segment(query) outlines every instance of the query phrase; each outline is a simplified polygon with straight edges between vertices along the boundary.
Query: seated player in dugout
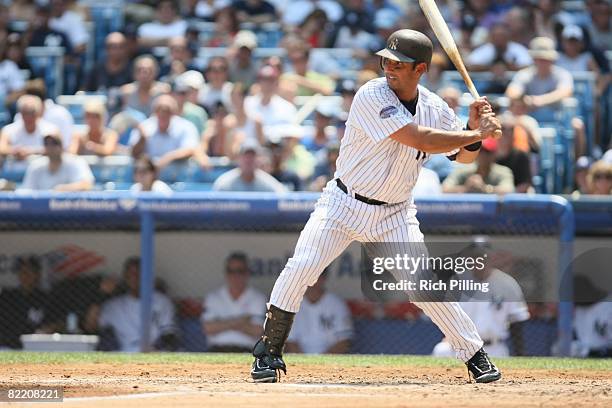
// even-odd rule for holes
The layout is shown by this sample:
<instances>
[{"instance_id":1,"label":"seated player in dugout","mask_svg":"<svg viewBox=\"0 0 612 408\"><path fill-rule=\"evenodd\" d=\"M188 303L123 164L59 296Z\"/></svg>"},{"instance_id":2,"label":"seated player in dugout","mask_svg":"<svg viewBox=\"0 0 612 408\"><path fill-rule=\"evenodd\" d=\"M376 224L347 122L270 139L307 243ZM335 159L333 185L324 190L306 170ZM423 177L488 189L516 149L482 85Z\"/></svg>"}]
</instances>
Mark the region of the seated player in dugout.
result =
<instances>
[{"instance_id":1,"label":"seated player in dugout","mask_svg":"<svg viewBox=\"0 0 612 408\"><path fill-rule=\"evenodd\" d=\"M501 126L486 98L479 98L470 105L469 119L466 127L442 99L418 83L422 75L428 71L434 46L427 36L415 30L398 30L388 38L386 48L378 52L385 76L368 81L357 92L350 109L334 177L326 186L298 240L295 251L276 281L270 297L263 335L254 346L253 353L255 359L251 369L251 376L255 382L278 382L282 371L287 373L283 355L284 347L308 286L315 284L323 270L354 241L383 243L404 242L416 243L413 248L420 248L424 238L420 230L412 194L420 169L431 154L442 153L459 162L470 163L477 157L483 140L501 136ZM432 320L449 340L457 357L465 363L470 377L481 383L498 381L502 374L491 361L483 348L484 343L475 326L457 302L437 302L425 301L416 303Z\"/></svg>"},{"instance_id":2,"label":"seated player in dugout","mask_svg":"<svg viewBox=\"0 0 612 408\"><path fill-rule=\"evenodd\" d=\"M203 331L207 338L207 342L209 347L208 351L219 352L247 352L251 350L251 345L261 334L261 320L266 308L264 295L249 285L250 271L246 254L239 252L233 252L227 258L225 264L225 285L210 293L204 298L203 311L201 318Z\"/></svg>"},{"instance_id":3,"label":"seated player in dugout","mask_svg":"<svg viewBox=\"0 0 612 408\"><path fill-rule=\"evenodd\" d=\"M523 326L525 321L529 320L530 316L523 292L518 282L510 275L502 270L491 260L492 254L492 246L487 236L474 236L469 246L457 255L473 259L483 258L483 268L474 267L461 274L457 274L453 271L448 271L453 274L450 279L467 282L471 281L478 284L487 284L487 292L464 290L458 291L459 300L463 309L477 327L489 354L496 357L507 357L511 355L521 356L525 354L523 338ZM453 357L454 353L450 344L444 339L432 350L432 355L438 357Z\"/></svg>"},{"instance_id":4,"label":"seated player in dugout","mask_svg":"<svg viewBox=\"0 0 612 408\"><path fill-rule=\"evenodd\" d=\"M307 289L304 298L288 339L286 350L292 352L311 354L341 354L349 352L353 333L353 326L350 311L344 300L326 289L326 285L329 268L325 269L315 284Z\"/></svg>"}]
</instances>

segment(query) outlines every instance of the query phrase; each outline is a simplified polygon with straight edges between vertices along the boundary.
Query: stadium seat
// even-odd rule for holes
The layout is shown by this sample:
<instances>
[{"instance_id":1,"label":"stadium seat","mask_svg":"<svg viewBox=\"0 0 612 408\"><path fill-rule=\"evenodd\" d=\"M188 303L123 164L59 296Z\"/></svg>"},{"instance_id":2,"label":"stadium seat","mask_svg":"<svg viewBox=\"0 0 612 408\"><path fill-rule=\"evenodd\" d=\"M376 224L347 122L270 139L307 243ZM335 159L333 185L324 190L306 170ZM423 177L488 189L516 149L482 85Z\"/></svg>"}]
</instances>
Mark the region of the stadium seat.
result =
<instances>
[{"instance_id":1,"label":"stadium seat","mask_svg":"<svg viewBox=\"0 0 612 408\"><path fill-rule=\"evenodd\" d=\"M93 23L93 56L96 62L104 58L105 47L104 46L106 36L112 32L123 31L124 27L124 13L125 1L121 0L86 0L82 2L88 7L90 16Z\"/></svg>"},{"instance_id":2,"label":"stadium seat","mask_svg":"<svg viewBox=\"0 0 612 408\"><path fill-rule=\"evenodd\" d=\"M27 47L25 53L27 59L36 75L44 79L47 90L47 97L54 98L63 93L64 85L64 47Z\"/></svg>"}]
</instances>

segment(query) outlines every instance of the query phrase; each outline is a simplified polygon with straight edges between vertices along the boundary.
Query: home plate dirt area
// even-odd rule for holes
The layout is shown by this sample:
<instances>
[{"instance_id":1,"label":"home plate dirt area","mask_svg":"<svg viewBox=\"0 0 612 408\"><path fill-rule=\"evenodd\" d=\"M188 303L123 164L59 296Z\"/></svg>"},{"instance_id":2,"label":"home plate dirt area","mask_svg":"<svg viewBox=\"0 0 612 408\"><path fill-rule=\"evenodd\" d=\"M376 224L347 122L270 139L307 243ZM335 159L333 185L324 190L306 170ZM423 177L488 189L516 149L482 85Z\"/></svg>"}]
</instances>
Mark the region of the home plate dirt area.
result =
<instances>
[{"instance_id":1,"label":"home plate dirt area","mask_svg":"<svg viewBox=\"0 0 612 408\"><path fill-rule=\"evenodd\" d=\"M612 364L609 360L595 362L566 359L497 359L503 374L502 381L490 384L470 383L464 366L458 361L403 356L325 357L287 356L288 374L277 384L254 384L249 377L250 358L246 356L215 355L209 358L205 356L165 355L138 357L124 356L85 356L81 362L75 354L66 357L34 355L32 359L15 352L15 358L3 358L0 352L0 389L60 386L64 388L64 403L45 403L44 406L95 407L327 407L551 407L612 407ZM39 402L10 405L40 407Z\"/></svg>"}]
</instances>

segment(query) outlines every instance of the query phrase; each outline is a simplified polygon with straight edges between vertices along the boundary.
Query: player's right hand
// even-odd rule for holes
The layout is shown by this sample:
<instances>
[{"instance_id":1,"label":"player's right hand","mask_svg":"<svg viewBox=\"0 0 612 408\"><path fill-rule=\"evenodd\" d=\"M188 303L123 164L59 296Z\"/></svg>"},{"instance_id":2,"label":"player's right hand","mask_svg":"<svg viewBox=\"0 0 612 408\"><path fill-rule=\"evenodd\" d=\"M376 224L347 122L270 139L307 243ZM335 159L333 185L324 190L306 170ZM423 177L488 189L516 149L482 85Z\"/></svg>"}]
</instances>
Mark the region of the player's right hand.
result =
<instances>
[{"instance_id":1,"label":"player's right hand","mask_svg":"<svg viewBox=\"0 0 612 408\"><path fill-rule=\"evenodd\" d=\"M494 138L499 138L501 135L501 124L495 114L491 112L480 115L479 121L479 130L482 134L482 138L484 139L489 137Z\"/></svg>"}]
</instances>

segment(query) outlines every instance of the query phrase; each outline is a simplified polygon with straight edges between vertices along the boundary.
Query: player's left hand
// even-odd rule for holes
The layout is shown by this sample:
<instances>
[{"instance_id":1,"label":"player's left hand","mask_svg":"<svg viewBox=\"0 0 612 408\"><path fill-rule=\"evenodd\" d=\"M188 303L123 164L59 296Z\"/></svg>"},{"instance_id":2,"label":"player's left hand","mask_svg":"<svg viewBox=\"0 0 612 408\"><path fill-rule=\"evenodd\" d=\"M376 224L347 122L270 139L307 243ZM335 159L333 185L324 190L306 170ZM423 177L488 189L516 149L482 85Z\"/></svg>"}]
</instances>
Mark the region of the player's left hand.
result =
<instances>
[{"instance_id":1,"label":"player's left hand","mask_svg":"<svg viewBox=\"0 0 612 408\"><path fill-rule=\"evenodd\" d=\"M492 108L489 102L485 96L479 98L475 100L470 104L469 113L469 117L468 124L470 129L477 129L479 126L479 120L481 115L492 112Z\"/></svg>"}]
</instances>

